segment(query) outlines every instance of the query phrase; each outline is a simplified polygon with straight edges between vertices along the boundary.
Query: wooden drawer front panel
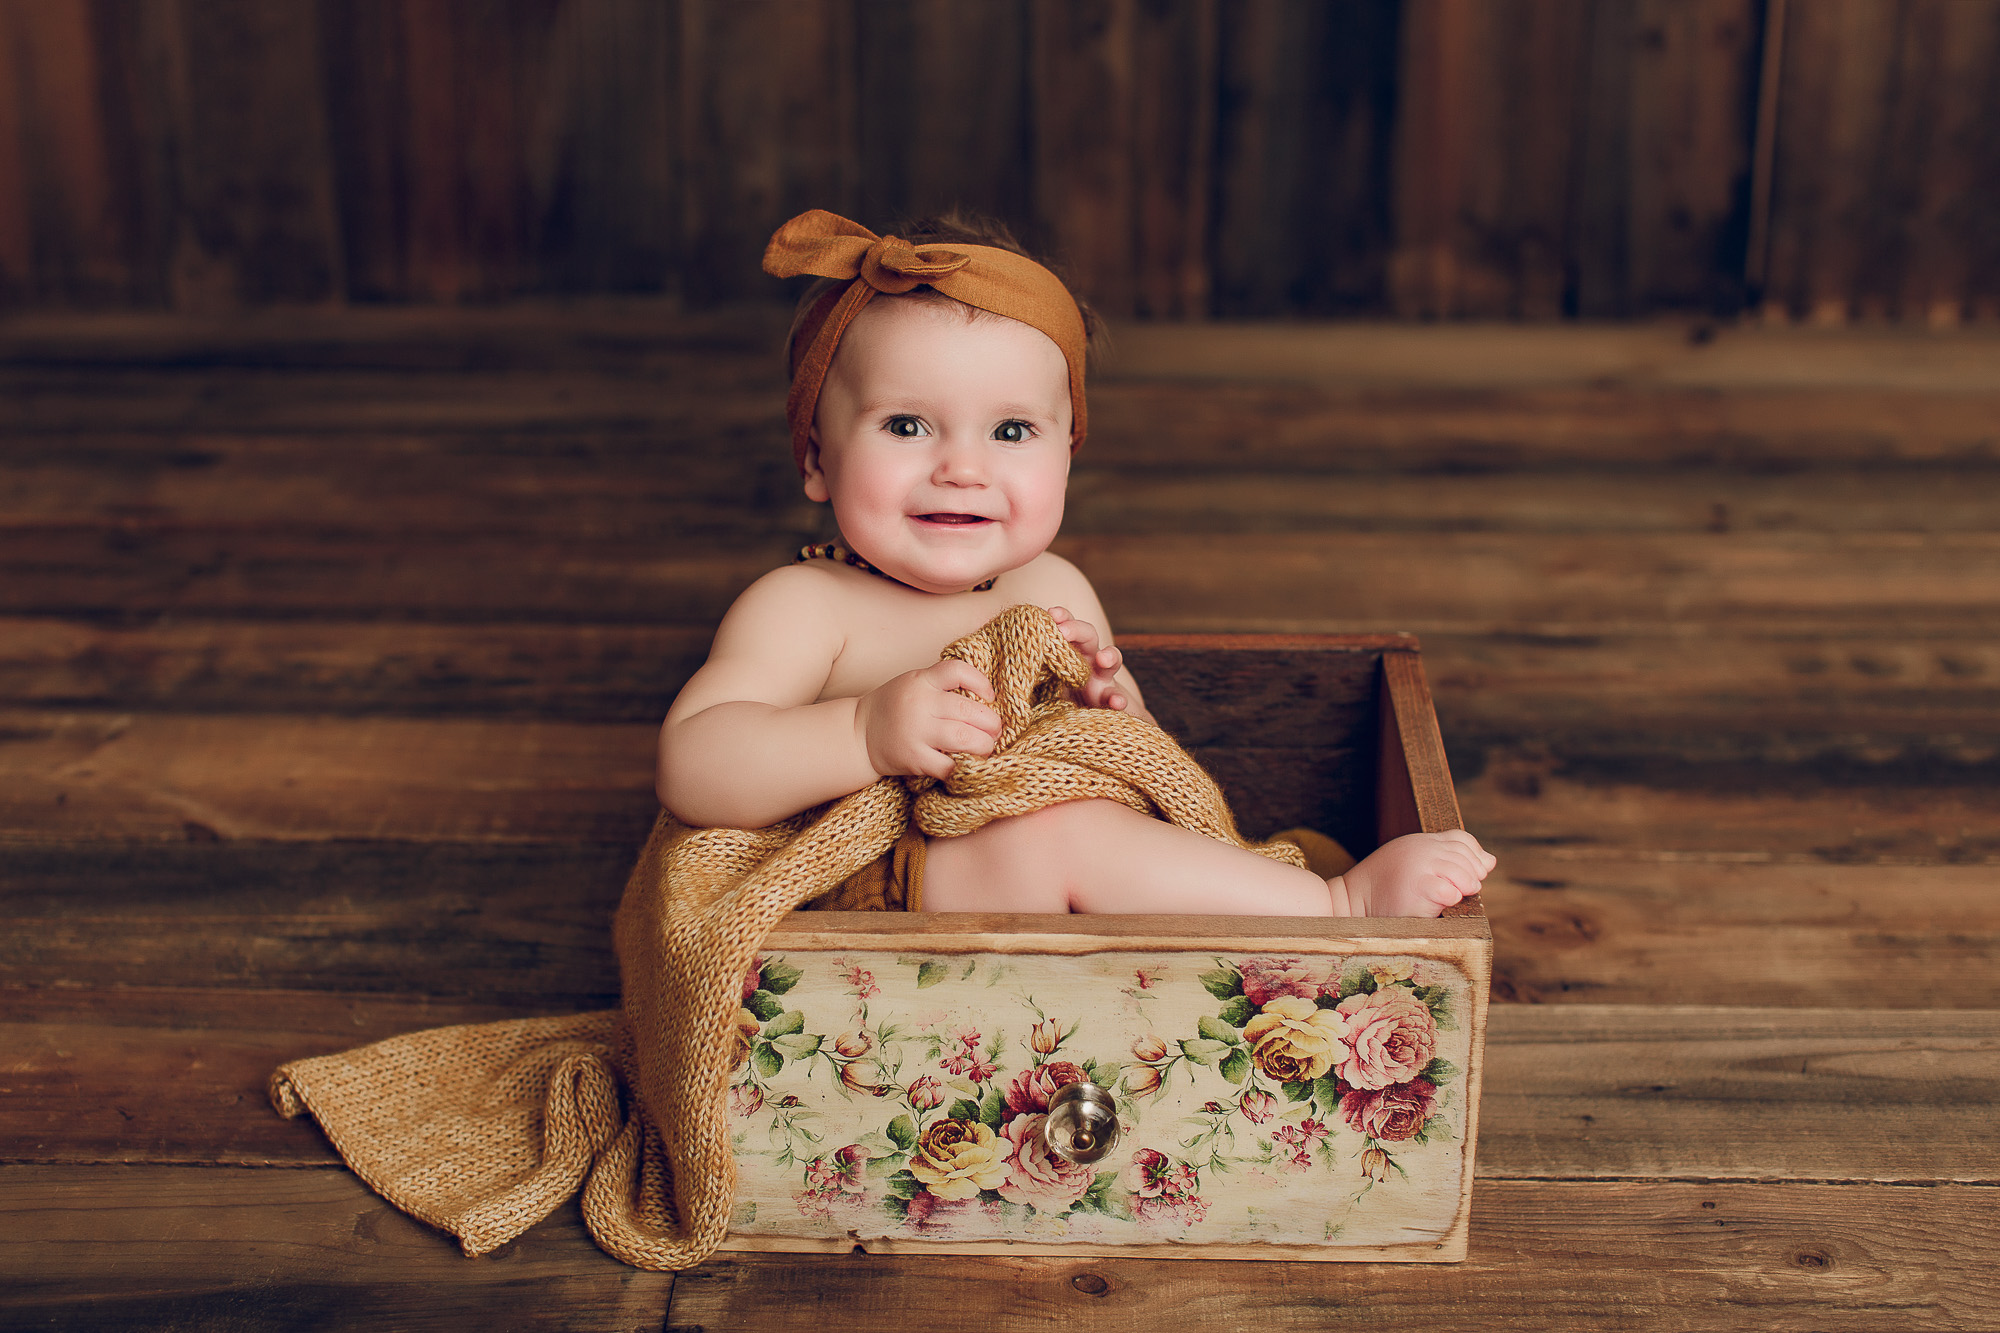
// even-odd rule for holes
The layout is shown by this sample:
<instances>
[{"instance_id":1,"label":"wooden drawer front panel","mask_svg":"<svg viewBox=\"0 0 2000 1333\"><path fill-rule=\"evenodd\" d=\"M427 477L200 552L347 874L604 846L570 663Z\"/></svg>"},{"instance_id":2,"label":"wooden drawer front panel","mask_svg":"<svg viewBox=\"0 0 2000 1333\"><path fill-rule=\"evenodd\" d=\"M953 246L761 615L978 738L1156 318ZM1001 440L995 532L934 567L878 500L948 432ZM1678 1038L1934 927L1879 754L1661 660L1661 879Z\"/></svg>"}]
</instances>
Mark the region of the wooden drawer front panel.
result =
<instances>
[{"instance_id":1,"label":"wooden drawer front panel","mask_svg":"<svg viewBox=\"0 0 2000 1333\"><path fill-rule=\"evenodd\" d=\"M1462 1253L1475 1021L1483 1018L1482 940L1221 940L1051 955L1004 946L984 951L774 951L763 956L741 1020L742 1054L731 1096L739 1174L734 1236L755 1247L788 1248L776 1238L877 1249L986 1247L1004 1241L1082 1250L1157 1247L1250 1250L1315 1246L1327 1258L1447 1259ZM1051 1158L1039 1134L1050 1091L1080 1074L1116 1091L1123 1137L1108 1157L1086 1168Z\"/></svg>"}]
</instances>

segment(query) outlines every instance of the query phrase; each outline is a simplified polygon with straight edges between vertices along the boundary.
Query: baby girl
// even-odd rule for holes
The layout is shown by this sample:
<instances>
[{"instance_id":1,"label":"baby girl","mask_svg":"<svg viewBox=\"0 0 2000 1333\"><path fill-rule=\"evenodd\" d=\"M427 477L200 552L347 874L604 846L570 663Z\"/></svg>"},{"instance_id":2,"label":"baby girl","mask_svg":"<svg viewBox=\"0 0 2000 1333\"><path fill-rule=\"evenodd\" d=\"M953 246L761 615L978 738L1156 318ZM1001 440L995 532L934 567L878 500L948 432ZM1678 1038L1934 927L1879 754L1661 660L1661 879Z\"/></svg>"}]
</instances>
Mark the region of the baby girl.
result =
<instances>
[{"instance_id":1,"label":"baby girl","mask_svg":"<svg viewBox=\"0 0 2000 1333\"><path fill-rule=\"evenodd\" d=\"M791 220L774 237L764 263L774 275L820 274L792 331L789 418L806 496L830 505L842 542L815 547L749 586L723 618L707 661L673 702L659 737L658 796L688 826L762 827L894 775L948 776L957 754L990 755L1001 728L990 683L968 663L939 659L940 650L1018 603L1045 607L1092 671L1077 703L1149 716L1091 584L1074 565L1047 550L1060 526L1071 456L1084 437L1085 313L1063 284L997 228L971 228L952 220L916 228L913 240L884 237L817 210ZM1166 913L1320 916L1431 916L1477 890L1496 862L1464 831L1397 837L1331 880L1134 811L1115 801L1085 799L994 822L958 838L907 836L894 855L895 904L928 911Z\"/></svg>"}]
</instances>

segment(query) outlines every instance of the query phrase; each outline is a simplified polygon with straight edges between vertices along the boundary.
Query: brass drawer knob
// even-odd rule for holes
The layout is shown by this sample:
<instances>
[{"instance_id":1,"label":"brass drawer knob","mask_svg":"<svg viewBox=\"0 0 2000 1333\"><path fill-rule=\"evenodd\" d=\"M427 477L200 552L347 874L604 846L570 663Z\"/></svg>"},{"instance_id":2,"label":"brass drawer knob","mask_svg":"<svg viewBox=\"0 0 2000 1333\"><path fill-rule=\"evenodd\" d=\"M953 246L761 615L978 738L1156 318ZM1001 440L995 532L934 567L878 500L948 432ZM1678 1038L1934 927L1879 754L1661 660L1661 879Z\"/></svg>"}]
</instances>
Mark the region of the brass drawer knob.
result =
<instances>
[{"instance_id":1,"label":"brass drawer knob","mask_svg":"<svg viewBox=\"0 0 2000 1333\"><path fill-rule=\"evenodd\" d=\"M1096 1163L1111 1151L1119 1137L1116 1101L1108 1090L1087 1080L1063 1085L1053 1096L1041 1131L1049 1150L1063 1160L1077 1164Z\"/></svg>"}]
</instances>

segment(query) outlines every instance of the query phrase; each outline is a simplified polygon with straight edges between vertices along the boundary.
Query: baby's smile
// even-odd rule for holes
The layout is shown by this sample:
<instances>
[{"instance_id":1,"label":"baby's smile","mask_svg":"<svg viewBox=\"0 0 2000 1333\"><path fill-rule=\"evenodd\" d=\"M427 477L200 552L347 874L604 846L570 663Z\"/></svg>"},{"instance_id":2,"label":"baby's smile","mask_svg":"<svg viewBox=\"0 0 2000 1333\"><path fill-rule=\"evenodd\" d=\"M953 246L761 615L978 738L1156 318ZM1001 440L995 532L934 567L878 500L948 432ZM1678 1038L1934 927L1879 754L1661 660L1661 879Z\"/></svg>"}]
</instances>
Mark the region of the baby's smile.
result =
<instances>
[{"instance_id":1,"label":"baby's smile","mask_svg":"<svg viewBox=\"0 0 2000 1333\"><path fill-rule=\"evenodd\" d=\"M985 516L973 514L939 512L916 515L918 521L928 524L947 526L975 526L989 523L995 520Z\"/></svg>"}]
</instances>

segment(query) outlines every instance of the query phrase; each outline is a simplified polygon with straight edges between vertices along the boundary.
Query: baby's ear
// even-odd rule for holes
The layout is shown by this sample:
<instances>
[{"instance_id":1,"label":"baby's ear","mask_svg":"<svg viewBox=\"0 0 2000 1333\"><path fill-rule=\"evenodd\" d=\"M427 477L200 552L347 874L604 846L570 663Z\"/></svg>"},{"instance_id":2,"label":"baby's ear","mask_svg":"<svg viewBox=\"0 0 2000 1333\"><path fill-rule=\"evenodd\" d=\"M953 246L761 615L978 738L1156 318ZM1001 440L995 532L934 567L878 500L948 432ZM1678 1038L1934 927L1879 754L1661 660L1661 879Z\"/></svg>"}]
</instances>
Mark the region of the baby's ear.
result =
<instances>
[{"instance_id":1,"label":"baby's ear","mask_svg":"<svg viewBox=\"0 0 2000 1333\"><path fill-rule=\"evenodd\" d=\"M802 462L803 488L807 498L815 502L824 503L830 499L830 494L820 460L820 450L815 429L808 441Z\"/></svg>"}]
</instances>

